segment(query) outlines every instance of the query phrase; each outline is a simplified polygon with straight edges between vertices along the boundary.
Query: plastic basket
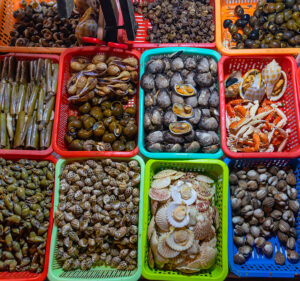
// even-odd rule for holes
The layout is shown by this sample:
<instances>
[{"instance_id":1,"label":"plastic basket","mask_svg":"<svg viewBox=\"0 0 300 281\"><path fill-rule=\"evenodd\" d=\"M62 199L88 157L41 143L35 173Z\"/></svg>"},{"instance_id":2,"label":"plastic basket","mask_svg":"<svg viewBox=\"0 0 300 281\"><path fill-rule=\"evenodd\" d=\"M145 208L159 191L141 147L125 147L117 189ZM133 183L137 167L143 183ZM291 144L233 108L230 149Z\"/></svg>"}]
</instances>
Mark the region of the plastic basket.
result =
<instances>
[{"instance_id":1,"label":"plastic basket","mask_svg":"<svg viewBox=\"0 0 300 281\"><path fill-rule=\"evenodd\" d=\"M300 91L300 66L297 70L297 74L296 79L298 87L298 97L300 100L300 95L299 97Z\"/></svg>"},{"instance_id":2,"label":"plastic basket","mask_svg":"<svg viewBox=\"0 0 300 281\"><path fill-rule=\"evenodd\" d=\"M249 49L230 49L231 37L229 30L223 27L223 21L226 19L230 19L234 21L238 18L234 14L234 9L237 5L241 5L246 13L252 16L255 10L258 0L216 0L216 44L218 49L222 54L231 55L244 55L267 54L297 54L300 52L300 48L271 48Z\"/></svg>"},{"instance_id":3,"label":"plastic basket","mask_svg":"<svg viewBox=\"0 0 300 281\"><path fill-rule=\"evenodd\" d=\"M51 240L51 236L53 223L53 208L54 196L52 196L52 207L50 211L49 221L49 225L47 239L45 253L45 262L43 271L40 273L33 273L28 271L20 272L15 272L11 273L6 271L7 272L0 272L0 280L5 281L41 281L45 280L48 272L49 262L49 256ZM12 160L16 161L25 158L25 159L42 161L43 160L47 160L52 162L56 165L57 159L53 156L46 156L42 158L38 158L38 157L33 155L27 156L28 155L25 156L21 154L17 155L5 155L1 154L0 157L1 157L7 160ZM53 186L53 195L54 193L54 189L55 183Z\"/></svg>"},{"instance_id":4,"label":"plastic basket","mask_svg":"<svg viewBox=\"0 0 300 281\"><path fill-rule=\"evenodd\" d=\"M297 93L296 78L296 64L295 59L290 56L256 56L232 57L222 56L219 62L219 73L220 95L221 139L221 146L224 152L228 157L235 158L287 158L298 157L300 154L300 124L299 101ZM255 69L262 70L264 66L271 62L275 58L287 76L287 88L285 94L278 102L284 102L284 108L281 108L286 115L288 120L286 127L291 130L287 146L283 152L253 152L249 153L235 152L230 151L227 145L226 114L225 93L224 82L228 75L234 71L240 71L244 74L251 69Z\"/></svg>"},{"instance_id":5,"label":"plastic basket","mask_svg":"<svg viewBox=\"0 0 300 281\"><path fill-rule=\"evenodd\" d=\"M138 260L137 269L132 271L123 271L104 266L93 267L92 269L84 271L78 269L71 271L64 271L59 264L55 257L57 249L57 226L53 224L52 240L50 252L50 260L48 278L51 281L71 281L75 280L86 281L98 280L107 281L135 281L140 278L142 270L142 234L143 230L142 226L143 212L143 197L144 175L145 165L143 159L138 156L131 158L111 158L112 160L129 161L134 159L138 161L141 168L140 194L139 209L138 239ZM54 214L59 203L60 175L65 164L74 161L88 160L93 158L72 158L72 159L59 159L56 166L56 182L54 200ZM102 158L98 157L93 159L99 160Z\"/></svg>"},{"instance_id":6,"label":"plastic basket","mask_svg":"<svg viewBox=\"0 0 300 281\"><path fill-rule=\"evenodd\" d=\"M144 131L143 127L144 117L144 92L142 88L140 88L140 99L139 110L140 114L139 127L139 148L141 153L145 156L149 158L160 159L201 159L199 158L216 159L222 157L223 153L221 148L215 153L188 153L156 152L151 152L147 151L144 145ZM196 48L178 47L171 47L169 48L160 48L148 50L143 53L141 57L141 66L140 73L141 78L145 70L146 63L149 61L152 56L161 55L166 55L174 53L174 52L183 51L183 55L191 55L210 56L218 62L221 57L216 51L212 50ZM218 89L218 83L217 86Z\"/></svg>"},{"instance_id":7,"label":"plastic basket","mask_svg":"<svg viewBox=\"0 0 300 281\"><path fill-rule=\"evenodd\" d=\"M64 157L98 157L102 156L107 157L132 157L138 153L138 145L134 150L130 151L71 151L67 149L64 141L64 137L67 131L67 117L72 114L77 114L77 112L67 99L66 85L70 77L70 62L73 57L82 56L91 57L99 53L105 53L103 54L118 56L124 58L131 56L135 57L140 62L140 53L134 50L131 51L106 47L89 47L70 48L61 55L60 60L59 77L58 84L57 103L59 104L59 108L55 112L55 116L53 140L53 147L56 153ZM136 105L137 114L136 115L137 125L139 118L138 108L139 94L139 82L137 85L137 92L135 96L131 98L126 106L132 106ZM138 142L138 134L136 140L136 145Z\"/></svg>"},{"instance_id":8,"label":"plastic basket","mask_svg":"<svg viewBox=\"0 0 300 281\"><path fill-rule=\"evenodd\" d=\"M53 151L52 144L52 140L50 145L47 149L43 150L29 150L9 149L0 149L0 155L15 155L17 156L22 155L23 157L30 156L43 157L47 155L50 155ZM8 53L10 54L2 55L0 57L0 61L4 59L4 57L9 57L14 56L18 60L36 60L39 58L46 59L50 59L55 62L59 63L59 57L58 55L46 54L28 54L12 53ZM55 111L56 111L58 107L57 99L56 97ZM52 136L54 133L54 127L53 125L52 132ZM55 118L54 121L55 123Z\"/></svg>"},{"instance_id":9,"label":"plastic basket","mask_svg":"<svg viewBox=\"0 0 300 281\"><path fill-rule=\"evenodd\" d=\"M143 222L143 236L142 240L143 252L142 260L143 264L142 276L150 280L179 280L184 281L209 280L220 281L226 278L228 271L228 254L227 250L228 214L227 210L228 196L228 169L224 162L217 160L185 160L177 161L155 160L150 160L146 163L145 174L144 199ZM185 171L204 173L211 177L217 181L216 188L216 206L220 215L220 225L217 234L217 245L218 253L215 265L209 269L193 274L185 274L178 271L172 271L155 269L151 269L148 264L148 252L147 229L151 219L150 204L148 194L154 174L164 169L175 169Z\"/></svg>"},{"instance_id":10,"label":"plastic basket","mask_svg":"<svg viewBox=\"0 0 300 281\"><path fill-rule=\"evenodd\" d=\"M133 48L142 52L149 49L160 47L187 47L210 48L216 48L216 42L210 43L150 43L146 41L147 33L148 28L152 29L152 26L149 20L144 20L142 14L135 13L135 19L139 26L137 31L136 40L134 41L129 41L127 38L126 30L122 30L122 35L121 40ZM154 0L131 0L135 3L149 2L154 2ZM214 0L210 0L210 5L215 8L215 2ZM215 22L215 10L213 8L213 22ZM123 19L121 16L121 21L123 24Z\"/></svg>"},{"instance_id":11,"label":"plastic basket","mask_svg":"<svg viewBox=\"0 0 300 281\"><path fill-rule=\"evenodd\" d=\"M292 278L299 274L300 270L300 263L294 264L290 263L287 259L285 265L281 266L275 264L274 257L276 250L282 252L286 258L287 254L284 247L280 245L278 238L273 237L268 240L272 243L274 249L272 258L267 258L260 253L257 253L256 249L253 250L252 255L243 265L238 265L233 262L233 256L237 253L237 249L233 242L233 228L231 223L229 223L228 230L228 255L230 270L235 274L241 277L275 277ZM298 192L298 201L300 197L300 159L234 159L227 158L223 161L228 165L229 169L236 168L240 169L245 168L252 168L260 164L264 165L265 167L269 167L273 165L284 168L284 167L289 166L293 167L296 175L297 181L296 188ZM300 253L300 238L299 234L300 220L299 211L296 220L296 228L298 236L296 243L296 250L299 255ZM230 197L229 195L228 208L228 221L230 222L232 218L231 215L231 208ZM229 187L229 194L230 192L230 185Z\"/></svg>"}]
</instances>

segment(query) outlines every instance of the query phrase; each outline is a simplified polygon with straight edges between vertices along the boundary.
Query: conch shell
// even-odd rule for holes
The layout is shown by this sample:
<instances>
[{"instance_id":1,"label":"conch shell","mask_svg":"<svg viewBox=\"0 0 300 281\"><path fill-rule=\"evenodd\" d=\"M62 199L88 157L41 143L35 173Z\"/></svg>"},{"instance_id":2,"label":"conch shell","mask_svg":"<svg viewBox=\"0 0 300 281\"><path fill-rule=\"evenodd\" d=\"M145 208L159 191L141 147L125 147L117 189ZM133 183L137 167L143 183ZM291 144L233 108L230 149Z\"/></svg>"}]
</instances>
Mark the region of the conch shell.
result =
<instances>
[{"instance_id":1,"label":"conch shell","mask_svg":"<svg viewBox=\"0 0 300 281\"><path fill-rule=\"evenodd\" d=\"M275 85L279 79L281 75L281 68L279 64L273 59L270 63L266 65L262 71L262 79L265 81L266 85L266 93L268 98L270 98L272 94L273 90L273 89Z\"/></svg>"},{"instance_id":2,"label":"conch shell","mask_svg":"<svg viewBox=\"0 0 300 281\"><path fill-rule=\"evenodd\" d=\"M242 76L240 71L233 71L225 80L225 97L230 98L236 97L239 95L240 91L240 87L242 80Z\"/></svg>"}]
</instances>

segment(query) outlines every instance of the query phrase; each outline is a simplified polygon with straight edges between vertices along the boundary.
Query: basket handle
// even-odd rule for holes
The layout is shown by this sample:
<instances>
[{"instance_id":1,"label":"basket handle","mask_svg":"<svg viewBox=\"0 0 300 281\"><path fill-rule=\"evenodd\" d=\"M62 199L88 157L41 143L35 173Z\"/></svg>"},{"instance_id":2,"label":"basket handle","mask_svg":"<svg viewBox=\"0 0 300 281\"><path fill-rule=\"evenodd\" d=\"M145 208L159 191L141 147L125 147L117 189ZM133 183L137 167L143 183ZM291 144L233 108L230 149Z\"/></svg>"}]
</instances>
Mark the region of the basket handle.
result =
<instances>
[{"instance_id":1,"label":"basket handle","mask_svg":"<svg viewBox=\"0 0 300 281\"><path fill-rule=\"evenodd\" d=\"M99 45L107 45L109 47L113 48L117 48L125 50L129 49L127 44L116 43L112 42L106 42L97 38L89 37L82 37L81 40L86 43L94 44Z\"/></svg>"}]
</instances>

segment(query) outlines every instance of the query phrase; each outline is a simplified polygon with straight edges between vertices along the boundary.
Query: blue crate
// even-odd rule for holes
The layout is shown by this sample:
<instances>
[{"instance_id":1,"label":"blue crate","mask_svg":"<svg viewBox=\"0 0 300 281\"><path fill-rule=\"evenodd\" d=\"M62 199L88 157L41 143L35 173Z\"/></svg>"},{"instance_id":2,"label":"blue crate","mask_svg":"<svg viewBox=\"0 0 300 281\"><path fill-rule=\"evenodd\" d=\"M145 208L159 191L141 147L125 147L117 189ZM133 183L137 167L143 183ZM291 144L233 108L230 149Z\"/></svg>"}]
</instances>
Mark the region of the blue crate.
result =
<instances>
[{"instance_id":1,"label":"blue crate","mask_svg":"<svg viewBox=\"0 0 300 281\"><path fill-rule=\"evenodd\" d=\"M215 153L189 153L181 152L177 153L173 152L150 152L145 148L144 141L144 126L143 128L144 120L144 91L140 86L139 107L139 131L138 144L140 152L145 156L149 158L156 159L217 159L223 156L223 152L221 148ZM146 64L152 56L162 55L166 55L174 53L182 50L184 55L193 55L208 56L213 57L217 63L221 57L220 54L213 50L199 48L179 47L169 47L167 48L163 48L151 49L144 52L141 57L140 62L140 78L144 73ZM218 88L218 82L217 84L217 90Z\"/></svg>"},{"instance_id":2,"label":"blue crate","mask_svg":"<svg viewBox=\"0 0 300 281\"><path fill-rule=\"evenodd\" d=\"M237 252L237 248L233 242L233 227L232 223L228 223L228 256L230 271L241 277L277 277L294 278L296 274L299 274L300 270L300 262L293 264L286 259L285 265L281 266L275 264L274 257L276 250L281 251L286 257L287 253L284 246L281 245L277 238L273 237L268 240L272 243L274 248L273 255L271 258L267 258L262 254L257 252L255 247L250 258L242 265L238 265L234 263L233 258ZM244 159L240 160L227 158L223 161L228 165L229 169L236 168L254 167L259 164L263 164L267 167L274 165L281 167L291 166L294 170L296 175L297 181L296 187L298 191L298 201L300 198L300 158L296 159ZM296 228L297 232L296 249L295 249L300 256L300 215L298 211L298 215L296 219ZM232 215L231 209L230 196L229 195L228 208L228 220L231 221ZM230 191L230 183L229 185L229 193Z\"/></svg>"}]
</instances>

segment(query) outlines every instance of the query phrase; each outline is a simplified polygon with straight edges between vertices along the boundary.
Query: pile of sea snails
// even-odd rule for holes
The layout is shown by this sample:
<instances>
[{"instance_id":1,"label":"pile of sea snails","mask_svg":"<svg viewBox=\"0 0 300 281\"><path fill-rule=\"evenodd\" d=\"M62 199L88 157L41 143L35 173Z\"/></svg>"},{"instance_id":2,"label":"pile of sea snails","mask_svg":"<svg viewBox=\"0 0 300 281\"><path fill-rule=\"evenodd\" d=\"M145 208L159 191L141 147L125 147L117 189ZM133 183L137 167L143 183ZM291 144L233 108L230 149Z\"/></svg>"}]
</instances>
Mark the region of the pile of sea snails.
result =
<instances>
[{"instance_id":1,"label":"pile of sea snails","mask_svg":"<svg viewBox=\"0 0 300 281\"><path fill-rule=\"evenodd\" d=\"M224 20L223 27L228 29L233 40L236 44L234 48L240 49L249 48L289 48L293 47L300 48L300 8L299 1L295 0L284 0L269 1L262 0L258 1L253 15L246 14L244 8L238 4L234 9L234 15L238 17L234 23L231 19Z\"/></svg>"},{"instance_id":2,"label":"pile of sea snails","mask_svg":"<svg viewBox=\"0 0 300 281\"><path fill-rule=\"evenodd\" d=\"M124 109L123 104L119 101L111 101L107 100L99 104L93 102L86 102L77 108L80 116L70 115L67 120L67 132L64 138L68 149L82 151L82 150L89 151L132 151L137 146L135 141L137 133L136 116L136 110L134 106L129 106Z\"/></svg>"},{"instance_id":3,"label":"pile of sea snails","mask_svg":"<svg viewBox=\"0 0 300 281\"><path fill-rule=\"evenodd\" d=\"M213 20L214 9L210 4L210 0L203 0L199 1L191 0L180 0L182 1L173 0L169 1L165 0L157 0L155 1L135 1L134 3L136 12L143 15L144 20L148 20L151 22L152 28L148 28L146 40L152 43L212 43L215 39L215 26Z\"/></svg>"},{"instance_id":4,"label":"pile of sea snails","mask_svg":"<svg viewBox=\"0 0 300 281\"><path fill-rule=\"evenodd\" d=\"M0 256L0 271L18 272L27 271L34 273L41 273L44 269L46 245L49 228L49 222L50 212L52 205L52 194L54 179L54 172L55 168L53 163L48 161L39 161L22 159L15 162L13 161L0 158L0 219L1 223L0 228L1 245Z\"/></svg>"},{"instance_id":5,"label":"pile of sea snails","mask_svg":"<svg viewBox=\"0 0 300 281\"><path fill-rule=\"evenodd\" d=\"M55 215L55 220L58 230L56 258L61 265L63 270L67 271L76 269L87 270L94 266L106 265L119 270L134 270L137 266L137 245L138 235L139 201L140 166L135 159L128 162L115 162L109 159L99 161L91 160L69 163L62 170L60 185L59 203Z\"/></svg>"},{"instance_id":6,"label":"pile of sea snails","mask_svg":"<svg viewBox=\"0 0 300 281\"><path fill-rule=\"evenodd\" d=\"M218 252L216 246L217 240L216 231L219 226L219 214L217 209L214 205L215 183L213 179L205 175L199 174L196 172L184 172L170 169L166 169L159 172L154 175L149 192L151 211L152 217L148 227L147 238L149 242L148 257L148 263L150 268L166 269L171 270L178 270L185 273L194 273L209 268L214 265Z\"/></svg>"},{"instance_id":7,"label":"pile of sea snails","mask_svg":"<svg viewBox=\"0 0 300 281\"><path fill-rule=\"evenodd\" d=\"M215 153L219 148L219 138L218 134L219 126L219 94L217 88L217 76L218 74L217 63L212 57L181 55L182 51L168 56L153 57L146 63L146 70L141 79L141 86L145 92L145 112L144 116L145 142L146 149L151 152L192 152Z\"/></svg>"},{"instance_id":8,"label":"pile of sea snails","mask_svg":"<svg viewBox=\"0 0 300 281\"><path fill-rule=\"evenodd\" d=\"M285 265L285 255L290 263L297 263L299 259L298 253L295 251L297 235L296 226L296 219L299 209L299 202L297 201L296 178L293 170L289 167L281 168L274 165L268 168L264 165L259 165L252 169L236 169L232 170L229 177L231 194L232 222L234 226L234 232L233 241L239 251L234 255L234 262L237 264L244 264L249 257L250 257L255 246L257 254L270 258L274 257L276 265ZM267 239L276 236L275 249L272 243Z\"/></svg>"},{"instance_id":9,"label":"pile of sea snails","mask_svg":"<svg viewBox=\"0 0 300 281\"><path fill-rule=\"evenodd\" d=\"M70 69L72 74L67 84L67 92L69 96L68 100L75 103L91 100L95 96L101 97L101 102L113 96L120 99L128 95L132 96L136 94L136 86L138 82L138 62L136 58L132 57L122 58L114 56L107 56L104 54L98 54L91 58L83 57L74 57L70 64Z\"/></svg>"}]
</instances>

